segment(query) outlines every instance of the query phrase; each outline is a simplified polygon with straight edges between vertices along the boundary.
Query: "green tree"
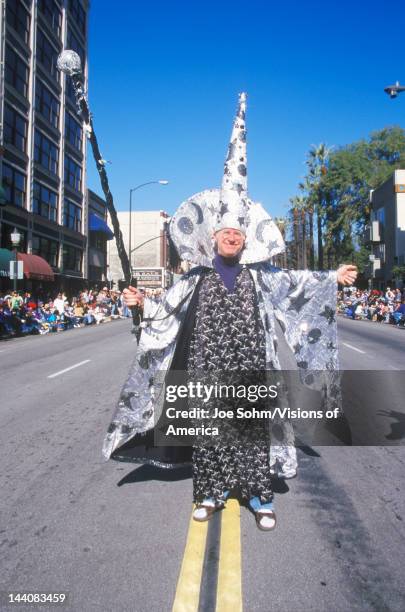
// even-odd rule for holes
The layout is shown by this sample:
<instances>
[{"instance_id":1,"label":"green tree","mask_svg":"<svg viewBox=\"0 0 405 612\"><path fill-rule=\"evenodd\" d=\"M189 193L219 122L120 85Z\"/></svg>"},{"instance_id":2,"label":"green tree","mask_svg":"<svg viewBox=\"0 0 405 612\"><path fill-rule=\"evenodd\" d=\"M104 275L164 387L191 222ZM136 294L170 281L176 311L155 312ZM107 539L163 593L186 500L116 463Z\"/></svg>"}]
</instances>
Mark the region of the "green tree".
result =
<instances>
[{"instance_id":1,"label":"green tree","mask_svg":"<svg viewBox=\"0 0 405 612\"><path fill-rule=\"evenodd\" d=\"M321 143L318 145L312 145L308 153L306 162L308 169L308 173L305 178L307 188L309 186L307 202L313 204L313 209L316 213L317 227L317 236L318 266L320 270L324 267L324 255L323 232L323 228L325 216L325 196L322 178L327 175L328 171L329 160L332 148L327 147L325 143Z\"/></svg>"},{"instance_id":2,"label":"green tree","mask_svg":"<svg viewBox=\"0 0 405 612\"><path fill-rule=\"evenodd\" d=\"M308 219L308 240L307 249L309 256L309 268L314 271L315 268L315 259L314 236L314 218L315 202L313 201L313 197L311 197L312 191L312 185L306 176L304 181L299 183L299 187L300 191L304 194L305 200L305 214Z\"/></svg>"},{"instance_id":3,"label":"green tree","mask_svg":"<svg viewBox=\"0 0 405 612\"><path fill-rule=\"evenodd\" d=\"M298 196L295 196L289 200L292 206L290 214L293 228L293 239L295 259L295 268L307 268L307 226L306 222L307 206L306 198L302 195Z\"/></svg>"},{"instance_id":4,"label":"green tree","mask_svg":"<svg viewBox=\"0 0 405 612\"><path fill-rule=\"evenodd\" d=\"M319 188L323 195L322 203L324 223L325 243L328 254L328 265L335 265L344 260L352 259L359 250L359 246L367 224L370 220L369 194L371 189L375 189L388 179L395 169L405 166L405 130L394 126L373 132L367 140L363 140L344 146L330 154L328 168L321 178ZM364 253L356 256L360 261L364 260Z\"/></svg>"},{"instance_id":5,"label":"green tree","mask_svg":"<svg viewBox=\"0 0 405 612\"><path fill-rule=\"evenodd\" d=\"M405 265L397 266L399 265L392 267L392 277L400 280L404 280L405 278Z\"/></svg>"}]
</instances>

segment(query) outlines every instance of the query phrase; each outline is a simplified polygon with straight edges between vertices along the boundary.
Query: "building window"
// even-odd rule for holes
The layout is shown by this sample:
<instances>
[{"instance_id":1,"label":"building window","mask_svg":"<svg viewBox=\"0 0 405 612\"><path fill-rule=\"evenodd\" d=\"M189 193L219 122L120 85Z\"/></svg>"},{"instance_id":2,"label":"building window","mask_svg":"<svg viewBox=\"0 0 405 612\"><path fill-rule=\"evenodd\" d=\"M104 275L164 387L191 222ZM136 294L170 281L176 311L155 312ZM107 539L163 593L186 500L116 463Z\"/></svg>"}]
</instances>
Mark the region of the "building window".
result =
<instances>
[{"instance_id":1,"label":"building window","mask_svg":"<svg viewBox=\"0 0 405 612\"><path fill-rule=\"evenodd\" d=\"M84 72L85 68L85 52L84 48L70 28L68 28L67 37L67 48L71 49L79 55L83 72ZM75 102L75 96L74 89L72 84L72 80L67 74L66 79L66 96L73 102Z\"/></svg>"},{"instance_id":2,"label":"building window","mask_svg":"<svg viewBox=\"0 0 405 612\"><path fill-rule=\"evenodd\" d=\"M385 223L385 209L384 207L380 207L380 208L374 211L373 212L373 216L375 221L379 221L383 227Z\"/></svg>"},{"instance_id":3,"label":"building window","mask_svg":"<svg viewBox=\"0 0 405 612\"><path fill-rule=\"evenodd\" d=\"M3 177L2 181L5 192L7 203L16 205L23 208L25 207L26 191L26 179L25 175L4 163L3 164Z\"/></svg>"},{"instance_id":4,"label":"building window","mask_svg":"<svg viewBox=\"0 0 405 612\"><path fill-rule=\"evenodd\" d=\"M81 272L82 264L82 251L74 247L67 245L63 245L63 266L64 270L69 270L77 272Z\"/></svg>"},{"instance_id":5,"label":"building window","mask_svg":"<svg viewBox=\"0 0 405 612\"><path fill-rule=\"evenodd\" d=\"M68 99L72 102L74 103L76 102L75 91L73 86L71 77L68 75L66 75L66 89L65 87L66 95L66 99Z\"/></svg>"},{"instance_id":6,"label":"building window","mask_svg":"<svg viewBox=\"0 0 405 612\"><path fill-rule=\"evenodd\" d=\"M82 151L82 129L79 123L67 112L65 114L65 137L70 144L80 151Z\"/></svg>"},{"instance_id":7,"label":"building window","mask_svg":"<svg viewBox=\"0 0 405 612\"><path fill-rule=\"evenodd\" d=\"M60 105L56 97L50 93L50 92L37 77L36 81L35 104L36 110L50 122L53 127L58 128L59 119Z\"/></svg>"},{"instance_id":8,"label":"building window","mask_svg":"<svg viewBox=\"0 0 405 612\"><path fill-rule=\"evenodd\" d=\"M57 146L41 133L37 130L35 130L34 149L34 160L52 173L57 174L58 170L59 151Z\"/></svg>"},{"instance_id":9,"label":"building window","mask_svg":"<svg viewBox=\"0 0 405 612\"><path fill-rule=\"evenodd\" d=\"M67 35L67 48L71 49L76 52L79 56L81 61L83 71L84 71L85 61L85 52L83 47L76 36L75 36L69 27Z\"/></svg>"},{"instance_id":10,"label":"building window","mask_svg":"<svg viewBox=\"0 0 405 612\"><path fill-rule=\"evenodd\" d=\"M102 281L103 279L103 275L104 269L96 266L89 265L89 280L96 281Z\"/></svg>"},{"instance_id":11,"label":"building window","mask_svg":"<svg viewBox=\"0 0 405 612\"><path fill-rule=\"evenodd\" d=\"M51 221L56 222L57 220L57 210L58 194L51 190L36 182L34 182L33 189L33 212Z\"/></svg>"},{"instance_id":12,"label":"building window","mask_svg":"<svg viewBox=\"0 0 405 612\"><path fill-rule=\"evenodd\" d=\"M6 4L6 19L8 24L19 34L27 45L29 40L30 20L30 14L20 0L9 0Z\"/></svg>"},{"instance_id":13,"label":"building window","mask_svg":"<svg viewBox=\"0 0 405 612\"><path fill-rule=\"evenodd\" d=\"M41 30L37 27L37 37L36 52L37 58L42 64L50 73L53 76L58 83L60 78L60 73L57 67L57 61L58 53L50 43L47 38Z\"/></svg>"},{"instance_id":14,"label":"building window","mask_svg":"<svg viewBox=\"0 0 405 612\"><path fill-rule=\"evenodd\" d=\"M381 263L385 263L386 259L385 254L385 244L383 243L379 243L378 245L374 245L373 249L373 253L375 257L380 259Z\"/></svg>"},{"instance_id":15,"label":"building window","mask_svg":"<svg viewBox=\"0 0 405 612\"><path fill-rule=\"evenodd\" d=\"M11 47L6 46L5 64L5 81L14 87L22 96L27 97L28 81L28 75L29 73L28 68L24 61L19 57Z\"/></svg>"},{"instance_id":16,"label":"building window","mask_svg":"<svg viewBox=\"0 0 405 612\"><path fill-rule=\"evenodd\" d=\"M33 235L32 240L32 253L41 257L45 259L51 266L56 267L58 266L58 242L39 236Z\"/></svg>"},{"instance_id":17,"label":"building window","mask_svg":"<svg viewBox=\"0 0 405 612\"><path fill-rule=\"evenodd\" d=\"M25 153L26 151L27 121L20 114L11 107L6 104L5 106L4 121L4 142L13 145L20 150Z\"/></svg>"},{"instance_id":18,"label":"building window","mask_svg":"<svg viewBox=\"0 0 405 612\"><path fill-rule=\"evenodd\" d=\"M38 0L38 9L42 14L56 35L60 38L61 33L62 15L60 10L55 0Z\"/></svg>"},{"instance_id":19,"label":"building window","mask_svg":"<svg viewBox=\"0 0 405 612\"><path fill-rule=\"evenodd\" d=\"M89 234L89 246L92 248L102 251L104 251L106 247L106 236L96 231L90 231Z\"/></svg>"},{"instance_id":20,"label":"building window","mask_svg":"<svg viewBox=\"0 0 405 612\"><path fill-rule=\"evenodd\" d=\"M85 35L86 29L86 14L79 0L69 0L69 9L72 15L74 21L81 32Z\"/></svg>"},{"instance_id":21,"label":"building window","mask_svg":"<svg viewBox=\"0 0 405 612\"><path fill-rule=\"evenodd\" d=\"M64 178L65 182L73 188L80 192L81 192L82 173L82 169L80 165L73 161L69 156L65 155L65 165Z\"/></svg>"},{"instance_id":22,"label":"building window","mask_svg":"<svg viewBox=\"0 0 405 612\"><path fill-rule=\"evenodd\" d=\"M64 218L63 223L65 227L69 228L78 232L81 232L82 222L82 211L81 207L75 204L69 200L65 198L64 209Z\"/></svg>"}]
</instances>

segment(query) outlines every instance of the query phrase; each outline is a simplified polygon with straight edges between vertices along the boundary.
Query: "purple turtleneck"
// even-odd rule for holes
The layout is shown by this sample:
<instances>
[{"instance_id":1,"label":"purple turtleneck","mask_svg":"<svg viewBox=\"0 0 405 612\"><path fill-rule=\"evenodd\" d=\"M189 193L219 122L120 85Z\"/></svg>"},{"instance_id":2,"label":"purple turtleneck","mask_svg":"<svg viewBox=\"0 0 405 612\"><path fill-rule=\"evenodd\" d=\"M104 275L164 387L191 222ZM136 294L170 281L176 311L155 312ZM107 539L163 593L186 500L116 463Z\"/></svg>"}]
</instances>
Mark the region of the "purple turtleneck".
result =
<instances>
[{"instance_id":1,"label":"purple turtleneck","mask_svg":"<svg viewBox=\"0 0 405 612\"><path fill-rule=\"evenodd\" d=\"M216 271L221 277L226 287L229 292L234 292L236 278L239 273L242 269L242 266L239 262L239 256L232 258L227 258L222 256L217 253L213 260L213 264Z\"/></svg>"}]
</instances>

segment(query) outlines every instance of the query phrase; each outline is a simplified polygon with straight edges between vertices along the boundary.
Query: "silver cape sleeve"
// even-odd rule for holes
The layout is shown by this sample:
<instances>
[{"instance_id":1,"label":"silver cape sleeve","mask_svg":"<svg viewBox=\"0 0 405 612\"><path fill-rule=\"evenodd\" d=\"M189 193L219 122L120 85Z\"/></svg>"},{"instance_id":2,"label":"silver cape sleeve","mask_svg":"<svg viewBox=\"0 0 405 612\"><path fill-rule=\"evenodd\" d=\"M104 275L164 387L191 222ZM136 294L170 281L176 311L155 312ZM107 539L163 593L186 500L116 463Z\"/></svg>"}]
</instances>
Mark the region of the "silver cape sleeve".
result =
<instances>
[{"instance_id":1,"label":"silver cape sleeve","mask_svg":"<svg viewBox=\"0 0 405 612\"><path fill-rule=\"evenodd\" d=\"M182 277L176 284L167 291L159 302L155 303L149 299L144 306L144 317L142 323L142 331L134 360L130 368L130 372L122 389L114 414L103 443L103 455L106 461L114 450L130 440L134 435L145 432L152 428L158 415L161 401L165 375L170 366L179 330L193 292L199 279L199 272L190 272Z\"/></svg>"},{"instance_id":2,"label":"silver cape sleeve","mask_svg":"<svg viewBox=\"0 0 405 612\"><path fill-rule=\"evenodd\" d=\"M302 381L306 386L324 392L324 408L328 410L341 409L341 400L336 316L337 300L337 271L311 271L307 270L287 271L273 268L272 276L273 300L275 315L279 322L287 342L295 357Z\"/></svg>"}]
</instances>

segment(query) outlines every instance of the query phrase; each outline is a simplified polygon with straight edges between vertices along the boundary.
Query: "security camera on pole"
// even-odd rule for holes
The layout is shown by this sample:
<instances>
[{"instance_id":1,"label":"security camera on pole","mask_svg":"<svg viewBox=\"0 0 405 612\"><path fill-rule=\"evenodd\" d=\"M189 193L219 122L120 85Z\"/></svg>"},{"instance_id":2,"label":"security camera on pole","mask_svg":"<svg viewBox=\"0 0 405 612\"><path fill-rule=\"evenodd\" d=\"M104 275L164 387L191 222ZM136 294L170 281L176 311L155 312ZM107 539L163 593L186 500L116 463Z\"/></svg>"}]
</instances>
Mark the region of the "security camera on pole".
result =
<instances>
[{"instance_id":1,"label":"security camera on pole","mask_svg":"<svg viewBox=\"0 0 405 612\"><path fill-rule=\"evenodd\" d=\"M395 98L401 93L405 91L405 86L401 86L398 80L394 85L392 85L388 86L384 88L385 93L390 96L391 99Z\"/></svg>"}]
</instances>

